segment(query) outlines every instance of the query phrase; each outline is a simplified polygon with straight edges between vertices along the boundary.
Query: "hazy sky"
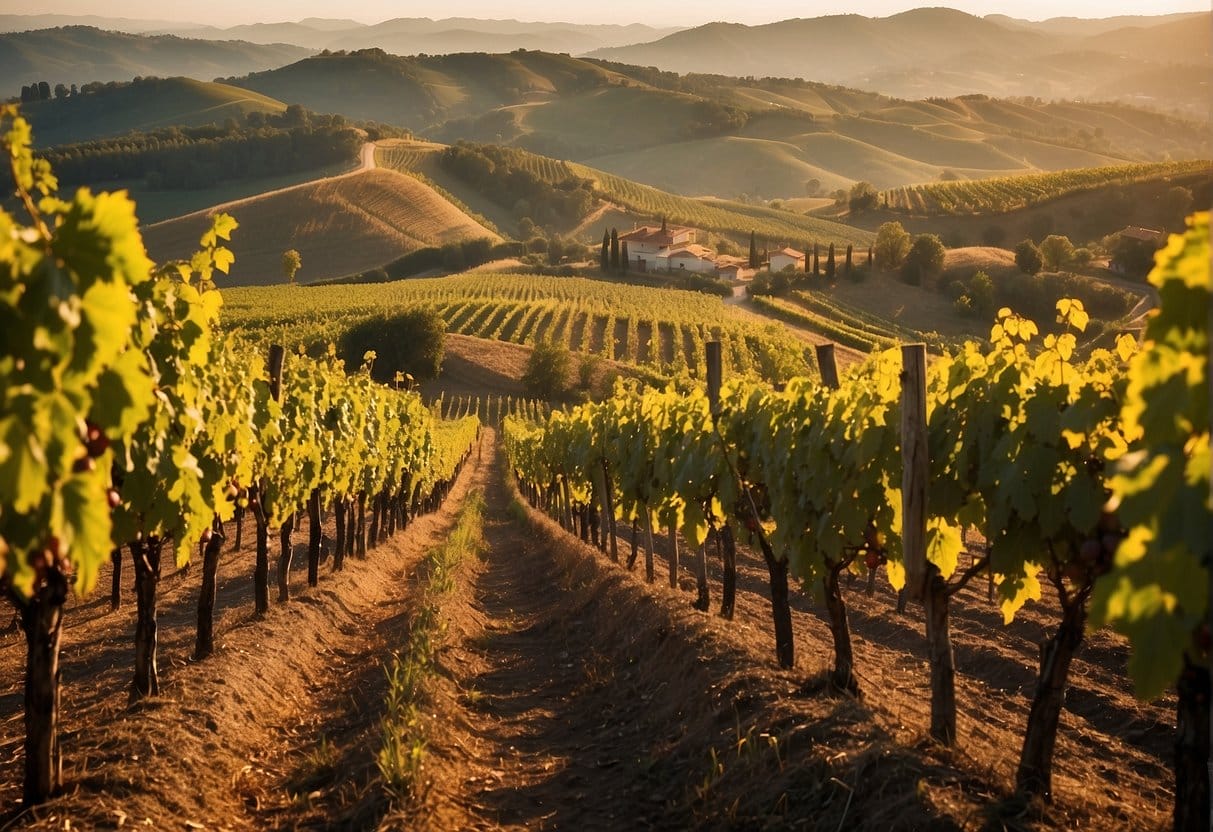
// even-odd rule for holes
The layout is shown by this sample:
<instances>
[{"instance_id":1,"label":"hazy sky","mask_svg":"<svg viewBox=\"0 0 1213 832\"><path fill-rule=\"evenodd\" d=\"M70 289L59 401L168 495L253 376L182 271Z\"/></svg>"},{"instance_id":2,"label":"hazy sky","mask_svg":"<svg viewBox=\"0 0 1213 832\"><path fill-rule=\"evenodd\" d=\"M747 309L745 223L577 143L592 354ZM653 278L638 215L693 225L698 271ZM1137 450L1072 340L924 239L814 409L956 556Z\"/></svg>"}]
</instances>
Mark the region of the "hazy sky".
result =
<instances>
[{"instance_id":1,"label":"hazy sky","mask_svg":"<svg viewBox=\"0 0 1213 832\"><path fill-rule=\"evenodd\" d=\"M162 0L54 0L38 4L7 0L0 0L0 13L32 13L93 14L106 16L190 21L220 25L266 21L297 20L309 16L349 18L370 23L398 17L447 17L512 18L522 20L553 20L581 23L642 23L689 26L719 19L752 24L799 17L841 13L887 16L920 5L930 5L930 0L917 4L900 0L834 0L813 4L791 0L764 0L748 4L730 0L697 0L692 4L665 4L644 0L619 0L570 3L565 0L517 0L511 3L489 0L416 0L412 3L389 0L354 0L342 4L326 0L215 0L167 3ZM1208 11L1208 0L968 0L946 4L977 15L1003 13L1034 20L1057 16L1106 17L1127 14L1160 14L1178 11Z\"/></svg>"}]
</instances>

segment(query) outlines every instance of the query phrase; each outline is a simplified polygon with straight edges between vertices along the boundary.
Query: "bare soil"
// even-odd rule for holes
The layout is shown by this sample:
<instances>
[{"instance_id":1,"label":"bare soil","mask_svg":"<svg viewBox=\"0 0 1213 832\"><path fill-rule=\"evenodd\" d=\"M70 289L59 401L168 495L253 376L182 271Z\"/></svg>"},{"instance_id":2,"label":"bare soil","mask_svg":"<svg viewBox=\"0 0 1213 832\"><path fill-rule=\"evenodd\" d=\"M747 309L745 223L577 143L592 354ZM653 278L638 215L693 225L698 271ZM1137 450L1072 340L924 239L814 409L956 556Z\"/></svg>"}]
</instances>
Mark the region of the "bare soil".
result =
<instances>
[{"instance_id":1,"label":"bare soil","mask_svg":"<svg viewBox=\"0 0 1213 832\"><path fill-rule=\"evenodd\" d=\"M862 699L831 694L823 682L832 651L819 605L802 593L792 593L797 664L789 671L775 669L765 566L742 548L737 616L732 622L692 609L694 578L688 570L670 590L661 556L654 586L517 502L489 432L445 506L337 575L324 574L319 592L298 586L296 599L252 621L247 551L225 557L215 658L189 663L195 581L186 571L165 578L162 622L164 695L132 708L126 701L133 609L111 613L102 597L87 598L70 610L64 662L68 794L15 825L34 828L116 828L121 820L163 828L346 829L1163 829L1170 813L1169 747L1174 731L1174 699L1139 704L1128 691L1125 643L1105 631L1092 634L1077 657L1057 749L1054 805L1024 805L1010 790L1035 676L1038 648L1057 613L1049 599L1030 607L1008 628L980 584L957 595L952 621L960 703L959 748L948 751L925 740L929 697L921 609L897 616L891 589L881 580L868 598L860 581L847 589ZM408 806L390 806L378 785L374 763L384 690L382 664L404 640L422 554L450 529L458 505L472 487L486 492L486 555L464 560L439 613L446 632L424 709L428 746L422 783ZM0 692L0 767L6 808L19 796L21 638L9 632L0 646L0 664L9 683ZM711 558L713 605L719 600L718 563ZM622 557L630 550L626 524L620 524Z\"/></svg>"}]
</instances>

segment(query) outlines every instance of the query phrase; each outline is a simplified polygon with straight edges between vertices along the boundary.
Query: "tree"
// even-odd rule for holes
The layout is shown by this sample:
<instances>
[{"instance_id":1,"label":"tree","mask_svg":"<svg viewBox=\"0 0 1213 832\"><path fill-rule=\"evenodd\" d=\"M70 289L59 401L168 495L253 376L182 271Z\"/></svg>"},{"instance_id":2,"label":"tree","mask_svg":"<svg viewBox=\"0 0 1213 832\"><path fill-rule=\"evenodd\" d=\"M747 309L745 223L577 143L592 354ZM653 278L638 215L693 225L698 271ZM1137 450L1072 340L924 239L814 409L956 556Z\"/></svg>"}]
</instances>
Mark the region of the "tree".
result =
<instances>
[{"instance_id":1,"label":"tree","mask_svg":"<svg viewBox=\"0 0 1213 832\"><path fill-rule=\"evenodd\" d=\"M751 269L756 269L760 266L756 243L756 234L752 229L750 238L748 264Z\"/></svg>"},{"instance_id":2,"label":"tree","mask_svg":"<svg viewBox=\"0 0 1213 832\"><path fill-rule=\"evenodd\" d=\"M910 249L911 238L899 222L891 221L883 224L878 228L874 247L874 251L876 259L882 269L893 269L901 265Z\"/></svg>"},{"instance_id":3,"label":"tree","mask_svg":"<svg viewBox=\"0 0 1213 832\"><path fill-rule=\"evenodd\" d=\"M612 227L610 235L610 262L612 270L618 270L620 265L620 251L618 234L616 229Z\"/></svg>"},{"instance_id":4,"label":"tree","mask_svg":"<svg viewBox=\"0 0 1213 832\"><path fill-rule=\"evenodd\" d=\"M1071 260L1075 248L1067 237L1060 235L1050 235L1041 242L1039 249L1044 266L1051 271L1057 271Z\"/></svg>"},{"instance_id":5,"label":"tree","mask_svg":"<svg viewBox=\"0 0 1213 832\"><path fill-rule=\"evenodd\" d=\"M621 267L623 272L626 273L629 271L629 259L628 244L626 240L621 243Z\"/></svg>"},{"instance_id":6,"label":"tree","mask_svg":"<svg viewBox=\"0 0 1213 832\"><path fill-rule=\"evenodd\" d=\"M849 243L846 249L845 256L844 275L851 276L853 269L853 246Z\"/></svg>"},{"instance_id":7,"label":"tree","mask_svg":"<svg viewBox=\"0 0 1213 832\"><path fill-rule=\"evenodd\" d=\"M381 314L354 325L340 339L339 352L347 367L360 366L367 351L374 351L377 356L372 368L372 378L382 383L391 383L398 371L410 374L417 378L431 378L439 374L444 356L446 326L441 316L433 308L419 307L400 313Z\"/></svg>"},{"instance_id":8,"label":"tree","mask_svg":"<svg viewBox=\"0 0 1213 832\"><path fill-rule=\"evenodd\" d=\"M873 247L869 244L867 251L867 260L866 265L869 271L871 271L874 264Z\"/></svg>"},{"instance_id":9,"label":"tree","mask_svg":"<svg viewBox=\"0 0 1213 832\"><path fill-rule=\"evenodd\" d=\"M47 81L39 81L37 87L38 96L36 97L40 100L49 100L51 97L51 87Z\"/></svg>"},{"instance_id":10,"label":"tree","mask_svg":"<svg viewBox=\"0 0 1213 832\"><path fill-rule=\"evenodd\" d=\"M662 218L661 230L662 234L667 233L668 229L667 224L667 219L664 215Z\"/></svg>"},{"instance_id":11,"label":"tree","mask_svg":"<svg viewBox=\"0 0 1213 832\"><path fill-rule=\"evenodd\" d=\"M865 181L859 181L852 186L849 196L849 208L852 213L858 213L876 208L878 204L878 192L872 184Z\"/></svg>"},{"instance_id":12,"label":"tree","mask_svg":"<svg viewBox=\"0 0 1213 832\"><path fill-rule=\"evenodd\" d=\"M836 273L835 252L834 244L832 241L829 245L825 273L828 280L833 281Z\"/></svg>"},{"instance_id":13,"label":"tree","mask_svg":"<svg viewBox=\"0 0 1213 832\"><path fill-rule=\"evenodd\" d=\"M610 250L610 232L604 229L604 234L601 246L600 261L600 270L605 273L609 270Z\"/></svg>"},{"instance_id":14,"label":"tree","mask_svg":"<svg viewBox=\"0 0 1213 832\"><path fill-rule=\"evenodd\" d=\"M567 384L566 380L570 365L570 357L568 349L559 343L546 339L537 344L529 357L521 381L528 395L547 400L558 398L564 394Z\"/></svg>"},{"instance_id":15,"label":"tree","mask_svg":"<svg viewBox=\"0 0 1213 832\"><path fill-rule=\"evenodd\" d=\"M68 89L64 83L57 83L54 88L54 97L57 99L62 99L68 97Z\"/></svg>"},{"instance_id":16,"label":"tree","mask_svg":"<svg viewBox=\"0 0 1213 832\"><path fill-rule=\"evenodd\" d=\"M901 273L904 281L913 285L921 285L925 278L933 276L942 270L947 250L938 236L931 234L922 234L915 237L902 265Z\"/></svg>"},{"instance_id":17,"label":"tree","mask_svg":"<svg viewBox=\"0 0 1213 832\"><path fill-rule=\"evenodd\" d=\"M1188 188L1178 185L1169 189L1162 197L1163 210L1167 224L1173 224L1182 227L1186 217L1194 201L1193 192Z\"/></svg>"},{"instance_id":18,"label":"tree","mask_svg":"<svg viewBox=\"0 0 1213 832\"><path fill-rule=\"evenodd\" d=\"M296 275L301 267L301 256L297 250L290 249L282 253L281 264L284 275L288 283L293 285L295 281Z\"/></svg>"},{"instance_id":19,"label":"tree","mask_svg":"<svg viewBox=\"0 0 1213 832\"><path fill-rule=\"evenodd\" d=\"M969 283L968 294L974 313L981 319L987 321L992 320L995 313L994 283L986 272L980 270L974 274Z\"/></svg>"},{"instance_id":20,"label":"tree","mask_svg":"<svg viewBox=\"0 0 1213 832\"><path fill-rule=\"evenodd\" d=\"M818 243L814 243L813 250L813 274L816 276L820 276L821 272L820 267L820 252Z\"/></svg>"},{"instance_id":21,"label":"tree","mask_svg":"<svg viewBox=\"0 0 1213 832\"><path fill-rule=\"evenodd\" d=\"M1031 239L1025 239L1015 247L1015 263L1021 271L1029 275L1034 275L1040 272L1043 262L1041 251Z\"/></svg>"}]
</instances>

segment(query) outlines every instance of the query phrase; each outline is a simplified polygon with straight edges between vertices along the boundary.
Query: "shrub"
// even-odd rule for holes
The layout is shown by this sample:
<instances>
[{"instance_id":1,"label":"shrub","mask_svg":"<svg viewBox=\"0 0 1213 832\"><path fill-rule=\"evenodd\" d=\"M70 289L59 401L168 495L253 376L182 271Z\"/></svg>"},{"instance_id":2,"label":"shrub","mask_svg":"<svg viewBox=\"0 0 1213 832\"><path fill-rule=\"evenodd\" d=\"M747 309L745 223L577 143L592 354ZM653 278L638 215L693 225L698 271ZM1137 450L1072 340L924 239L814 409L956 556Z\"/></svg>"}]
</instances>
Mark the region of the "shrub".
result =
<instances>
[{"instance_id":1,"label":"shrub","mask_svg":"<svg viewBox=\"0 0 1213 832\"><path fill-rule=\"evenodd\" d=\"M893 221L882 224L878 229L874 249L874 255L876 262L881 269L887 270L899 267L903 262L911 244L911 238L899 222Z\"/></svg>"},{"instance_id":2,"label":"shrub","mask_svg":"<svg viewBox=\"0 0 1213 832\"><path fill-rule=\"evenodd\" d=\"M348 368L360 366L367 351L373 350L377 355L372 370L372 378L386 384L393 380L397 371L407 373L419 378L429 378L439 375L444 354L445 323L434 308L422 307L402 312L378 315L355 324L343 334L340 341L339 351Z\"/></svg>"},{"instance_id":3,"label":"shrub","mask_svg":"<svg viewBox=\"0 0 1213 832\"><path fill-rule=\"evenodd\" d=\"M935 275L942 269L946 253L945 247L937 235L929 234L922 234L915 237L902 265L901 275L904 281L913 285L921 285L924 279Z\"/></svg>"},{"instance_id":4,"label":"shrub","mask_svg":"<svg viewBox=\"0 0 1213 832\"><path fill-rule=\"evenodd\" d=\"M568 349L561 344L548 340L544 340L537 344L528 359L526 368L521 380L527 394L536 398L549 400L562 397L566 391L566 379L570 365L570 357Z\"/></svg>"},{"instance_id":5,"label":"shrub","mask_svg":"<svg viewBox=\"0 0 1213 832\"><path fill-rule=\"evenodd\" d=\"M1043 265L1043 259L1040 251L1030 239L1025 239L1015 247L1015 262L1019 269L1026 274L1035 275L1040 272Z\"/></svg>"}]
</instances>

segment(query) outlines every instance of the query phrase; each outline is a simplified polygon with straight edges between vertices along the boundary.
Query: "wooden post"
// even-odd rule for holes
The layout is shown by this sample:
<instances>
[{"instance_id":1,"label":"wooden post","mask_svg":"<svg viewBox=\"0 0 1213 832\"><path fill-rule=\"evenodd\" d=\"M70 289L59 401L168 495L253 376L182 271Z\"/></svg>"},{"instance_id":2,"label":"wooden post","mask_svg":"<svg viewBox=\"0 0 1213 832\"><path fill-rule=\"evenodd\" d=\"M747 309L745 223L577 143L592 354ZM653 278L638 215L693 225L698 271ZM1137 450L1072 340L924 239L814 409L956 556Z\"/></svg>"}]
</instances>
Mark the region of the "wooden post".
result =
<instances>
[{"instance_id":1,"label":"wooden post","mask_svg":"<svg viewBox=\"0 0 1213 832\"><path fill-rule=\"evenodd\" d=\"M815 346L815 352L823 385L831 389L836 389L840 386L835 355L835 346L832 342Z\"/></svg>"},{"instance_id":2,"label":"wooden post","mask_svg":"<svg viewBox=\"0 0 1213 832\"><path fill-rule=\"evenodd\" d=\"M901 444L903 465L902 492L903 555L906 574L906 593L911 600L920 600L923 596L926 567L925 550L927 483L929 475L929 464L926 427L926 353L924 344L903 345Z\"/></svg>"}]
</instances>

